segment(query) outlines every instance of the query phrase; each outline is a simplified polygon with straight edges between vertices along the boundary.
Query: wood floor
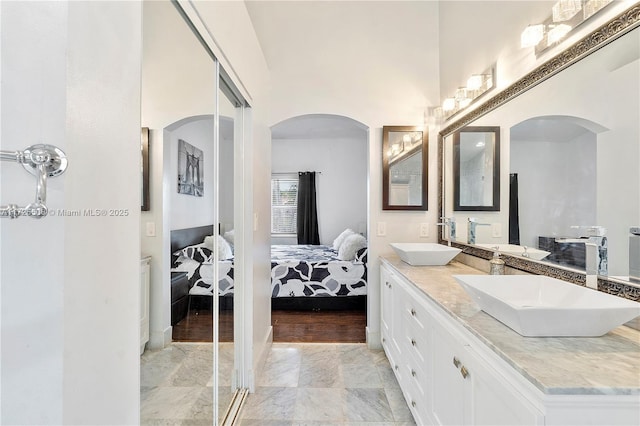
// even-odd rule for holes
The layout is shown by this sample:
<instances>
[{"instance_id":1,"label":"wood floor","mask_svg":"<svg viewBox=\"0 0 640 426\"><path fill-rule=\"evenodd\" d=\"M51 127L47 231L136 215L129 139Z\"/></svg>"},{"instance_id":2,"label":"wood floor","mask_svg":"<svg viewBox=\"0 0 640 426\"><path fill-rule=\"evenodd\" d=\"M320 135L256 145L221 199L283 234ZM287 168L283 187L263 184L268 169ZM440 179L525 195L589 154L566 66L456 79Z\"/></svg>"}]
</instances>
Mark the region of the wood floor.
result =
<instances>
[{"instance_id":1,"label":"wood floor","mask_svg":"<svg viewBox=\"0 0 640 426\"><path fill-rule=\"evenodd\" d=\"M273 342L358 343L366 342L365 332L366 322L366 311L294 311L272 310ZM212 315L210 310L193 310L188 316L173 327L173 340L185 342L212 342L213 329ZM220 311L219 342L233 342L233 311Z\"/></svg>"}]
</instances>

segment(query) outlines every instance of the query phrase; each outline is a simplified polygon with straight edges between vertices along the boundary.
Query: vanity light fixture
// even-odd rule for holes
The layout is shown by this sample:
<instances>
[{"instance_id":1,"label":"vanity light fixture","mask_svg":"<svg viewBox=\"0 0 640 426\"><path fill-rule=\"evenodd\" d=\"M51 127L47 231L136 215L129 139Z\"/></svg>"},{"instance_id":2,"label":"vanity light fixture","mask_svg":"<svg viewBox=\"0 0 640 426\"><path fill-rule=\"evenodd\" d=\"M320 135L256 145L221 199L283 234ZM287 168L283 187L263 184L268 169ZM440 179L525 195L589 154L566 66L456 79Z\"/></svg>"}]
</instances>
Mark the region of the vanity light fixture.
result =
<instances>
[{"instance_id":1,"label":"vanity light fixture","mask_svg":"<svg viewBox=\"0 0 640 426\"><path fill-rule=\"evenodd\" d=\"M559 41L567 35L572 28L570 25L562 24L553 26L548 32L547 35L547 45L551 45Z\"/></svg>"},{"instance_id":2,"label":"vanity light fixture","mask_svg":"<svg viewBox=\"0 0 640 426\"><path fill-rule=\"evenodd\" d=\"M585 20L589 18L601 9L613 1L611 0L585 0L583 7L583 19Z\"/></svg>"},{"instance_id":3,"label":"vanity light fixture","mask_svg":"<svg viewBox=\"0 0 640 426\"><path fill-rule=\"evenodd\" d=\"M485 75L479 74L475 74L470 77L467 81L467 88L471 90L477 90L481 88L484 85Z\"/></svg>"},{"instance_id":4,"label":"vanity light fixture","mask_svg":"<svg viewBox=\"0 0 640 426\"><path fill-rule=\"evenodd\" d=\"M454 98L445 98L442 105L442 110L445 112L453 111L456 107L456 102Z\"/></svg>"},{"instance_id":5,"label":"vanity light fixture","mask_svg":"<svg viewBox=\"0 0 640 426\"><path fill-rule=\"evenodd\" d=\"M569 20L575 16L582 8L582 0L560 0L552 7L552 16L553 22L563 22Z\"/></svg>"},{"instance_id":6,"label":"vanity light fixture","mask_svg":"<svg viewBox=\"0 0 640 426\"><path fill-rule=\"evenodd\" d=\"M527 26L521 35L521 48L532 47L536 45L543 39L545 26L542 24L536 24Z\"/></svg>"}]
</instances>

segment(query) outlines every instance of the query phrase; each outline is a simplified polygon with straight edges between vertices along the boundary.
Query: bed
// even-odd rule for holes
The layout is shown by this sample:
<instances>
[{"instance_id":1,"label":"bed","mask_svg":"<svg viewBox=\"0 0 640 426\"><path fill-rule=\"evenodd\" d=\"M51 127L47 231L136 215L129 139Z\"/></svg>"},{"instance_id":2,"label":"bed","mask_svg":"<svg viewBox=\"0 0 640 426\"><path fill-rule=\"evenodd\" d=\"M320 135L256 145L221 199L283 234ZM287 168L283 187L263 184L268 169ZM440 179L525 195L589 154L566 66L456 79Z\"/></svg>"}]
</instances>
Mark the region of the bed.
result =
<instances>
[{"instance_id":1,"label":"bed","mask_svg":"<svg viewBox=\"0 0 640 426\"><path fill-rule=\"evenodd\" d=\"M367 279L367 248L361 248L356 252L354 260L341 260L338 256L338 252L330 246L322 245L272 245L271 250L271 285L272 309L332 310L353 309L366 309Z\"/></svg>"},{"instance_id":2,"label":"bed","mask_svg":"<svg viewBox=\"0 0 640 426\"><path fill-rule=\"evenodd\" d=\"M323 310L366 309L367 281L367 247L358 249L353 260L340 260L338 251L331 246L319 245L274 245L271 249L271 285L272 309ZM212 234L213 226L205 226L171 231L172 272L180 271L186 272L189 280L189 296L213 296L214 286L212 251L202 247L203 239ZM220 303L220 309L231 309L233 305L234 281L234 269L233 258L218 260L220 278L217 287Z\"/></svg>"}]
</instances>

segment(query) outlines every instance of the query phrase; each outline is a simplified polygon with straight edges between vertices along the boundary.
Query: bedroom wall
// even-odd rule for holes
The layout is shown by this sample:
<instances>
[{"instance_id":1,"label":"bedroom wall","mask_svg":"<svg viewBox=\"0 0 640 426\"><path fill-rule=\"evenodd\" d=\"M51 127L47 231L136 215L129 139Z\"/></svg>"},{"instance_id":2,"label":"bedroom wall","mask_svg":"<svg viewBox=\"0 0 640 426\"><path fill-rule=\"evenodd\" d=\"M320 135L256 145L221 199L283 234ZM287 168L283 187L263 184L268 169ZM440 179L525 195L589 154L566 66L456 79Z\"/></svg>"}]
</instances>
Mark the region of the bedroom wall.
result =
<instances>
[{"instance_id":1,"label":"bedroom wall","mask_svg":"<svg viewBox=\"0 0 640 426\"><path fill-rule=\"evenodd\" d=\"M331 245L334 239L347 228L366 234L367 208L367 143L366 134L363 130L361 138L344 139L340 138L326 139L272 139L272 173L279 173L303 171L321 171L316 180L316 194L320 240L321 244ZM272 244L297 244L296 237L271 237Z\"/></svg>"},{"instance_id":2,"label":"bedroom wall","mask_svg":"<svg viewBox=\"0 0 640 426\"><path fill-rule=\"evenodd\" d=\"M0 277L1 285L0 338L0 423L9 425L136 424L139 420L139 245L140 101L141 4L137 2L0 2L2 55L1 116L1 149L19 151L34 143L54 144L65 151L70 162L66 173L47 182L47 204L55 213L41 219L22 218L0 220ZM23 205L33 200L34 179L19 166L3 162L0 168L1 204L16 203ZM73 211L88 209L120 209L128 212L128 216L62 216L58 209Z\"/></svg>"},{"instance_id":3,"label":"bedroom wall","mask_svg":"<svg viewBox=\"0 0 640 426\"><path fill-rule=\"evenodd\" d=\"M165 171L165 175L171 183L169 189L170 195L170 230L182 229L213 224L214 218L213 208L214 204L214 148L213 143L214 125L213 116L207 116L187 119L177 124L169 126L164 134L168 136L169 150L169 168ZM202 197L178 193L177 188L178 164L178 144L180 139L203 151L204 169L203 173L204 185L204 192Z\"/></svg>"}]
</instances>

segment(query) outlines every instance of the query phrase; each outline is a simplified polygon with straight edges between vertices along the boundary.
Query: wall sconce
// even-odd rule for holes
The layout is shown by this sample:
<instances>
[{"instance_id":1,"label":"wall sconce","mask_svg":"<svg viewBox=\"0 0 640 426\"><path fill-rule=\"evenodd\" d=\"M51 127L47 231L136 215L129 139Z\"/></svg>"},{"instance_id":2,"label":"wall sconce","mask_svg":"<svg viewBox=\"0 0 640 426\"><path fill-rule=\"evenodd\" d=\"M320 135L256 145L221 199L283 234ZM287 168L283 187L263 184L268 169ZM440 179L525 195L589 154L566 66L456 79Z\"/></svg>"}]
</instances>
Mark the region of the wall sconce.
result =
<instances>
[{"instance_id":1,"label":"wall sconce","mask_svg":"<svg viewBox=\"0 0 640 426\"><path fill-rule=\"evenodd\" d=\"M447 118L472 104L474 100L489 90L494 87L494 66L479 74L474 74L467 79L467 86L458 88L453 96L444 99L441 107L433 108L430 112L430 116L439 119L443 117Z\"/></svg>"},{"instance_id":2,"label":"wall sconce","mask_svg":"<svg viewBox=\"0 0 640 426\"><path fill-rule=\"evenodd\" d=\"M527 26L521 35L521 47L523 48L536 46L544 37L544 24L536 24Z\"/></svg>"},{"instance_id":3,"label":"wall sconce","mask_svg":"<svg viewBox=\"0 0 640 426\"><path fill-rule=\"evenodd\" d=\"M582 8L582 0L560 0L552 7L552 16L553 22L562 22L567 21L574 17Z\"/></svg>"},{"instance_id":4,"label":"wall sconce","mask_svg":"<svg viewBox=\"0 0 640 426\"><path fill-rule=\"evenodd\" d=\"M564 24L560 24L555 26L548 31L547 36L547 44L550 45L554 44L558 42L563 38L571 31L572 27L569 25Z\"/></svg>"},{"instance_id":5,"label":"wall sconce","mask_svg":"<svg viewBox=\"0 0 640 426\"><path fill-rule=\"evenodd\" d=\"M567 36L572 30L611 3L613 0L558 0L552 8L551 16L542 23L527 26L521 34L521 48L535 47L535 53L538 55L548 48L559 42Z\"/></svg>"}]
</instances>

